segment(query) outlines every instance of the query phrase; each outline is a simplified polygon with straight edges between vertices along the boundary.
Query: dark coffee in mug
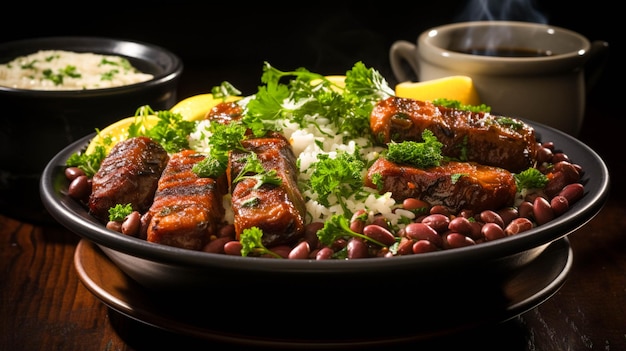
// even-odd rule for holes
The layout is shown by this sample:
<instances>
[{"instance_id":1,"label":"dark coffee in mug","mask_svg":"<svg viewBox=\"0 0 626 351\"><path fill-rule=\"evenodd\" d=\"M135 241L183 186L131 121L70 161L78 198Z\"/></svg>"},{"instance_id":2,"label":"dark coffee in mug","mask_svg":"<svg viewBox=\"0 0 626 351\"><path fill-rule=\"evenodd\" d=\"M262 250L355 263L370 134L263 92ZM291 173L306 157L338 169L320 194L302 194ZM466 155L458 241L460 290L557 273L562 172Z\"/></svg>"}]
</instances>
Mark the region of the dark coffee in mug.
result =
<instances>
[{"instance_id":1,"label":"dark coffee in mug","mask_svg":"<svg viewBox=\"0 0 626 351\"><path fill-rule=\"evenodd\" d=\"M551 56L552 52L544 50L525 48L518 48L498 47L496 48L471 48L460 50L455 50L455 51L466 54L500 57L544 57Z\"/></svg>"}]
</instances>

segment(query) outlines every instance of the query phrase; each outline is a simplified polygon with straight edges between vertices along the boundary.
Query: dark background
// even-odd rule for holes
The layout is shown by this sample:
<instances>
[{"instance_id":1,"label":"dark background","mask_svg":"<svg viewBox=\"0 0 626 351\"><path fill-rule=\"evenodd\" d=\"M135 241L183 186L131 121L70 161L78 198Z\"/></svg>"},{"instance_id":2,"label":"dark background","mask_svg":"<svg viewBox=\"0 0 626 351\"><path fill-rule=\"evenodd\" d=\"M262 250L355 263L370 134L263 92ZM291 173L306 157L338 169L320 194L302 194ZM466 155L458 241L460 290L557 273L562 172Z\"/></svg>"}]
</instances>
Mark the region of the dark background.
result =
<instances>
[{"instance_id":1,"label":"dark background","mask_svg":"<svg viewBox=\"0 0 626 351\"><path fill-rule=\"evenodd\" d=\"M266 2L255 3L178 1L156 2L90 2L79 6L58 2L34 3L24 1L5 14L5 19L0 25L0 42L31 37L66 35L89 35L113 37L143 41L166 47L180 56L185 64L179 98L210 91L211 87L227 79L245 93L253 93L260 82L263 62L267 61L283 71L303 67L321 74L344 74L357 60L380 71L392 85L396 83L391 73L388 58L389 47L398 38L414 41L421 32L433 26L462 20L491 19L522 20L547 23L580 32L590 40L608 41L610 48L608 61L598 83L588 94L588 103L607 113L617 113L616 102L623 97L616 95L623 90L624 66L621 62L624 43L617 25L624 20L615 2L608 0L587 1L577 5L570 1L554 0L448 0L414 1L414 5L399 4L389 1L323 1L289 4ZM488 11L477 8L482 3ZM13 20L7 20L9 12Z\"/></svg>"}]
</instances>

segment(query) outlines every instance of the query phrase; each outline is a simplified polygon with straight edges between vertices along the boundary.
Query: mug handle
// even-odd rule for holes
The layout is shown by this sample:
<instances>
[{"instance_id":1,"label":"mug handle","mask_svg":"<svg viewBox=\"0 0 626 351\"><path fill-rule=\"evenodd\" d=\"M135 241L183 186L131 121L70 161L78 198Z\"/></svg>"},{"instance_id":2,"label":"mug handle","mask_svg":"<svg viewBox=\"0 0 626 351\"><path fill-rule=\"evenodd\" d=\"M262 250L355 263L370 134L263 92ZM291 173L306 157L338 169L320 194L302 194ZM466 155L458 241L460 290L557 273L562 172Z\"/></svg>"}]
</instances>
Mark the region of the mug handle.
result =
<instances>
[{"instance_id":1,"label":"mug handle","mask_svg":"<svg viewBox=\"0 0 626 351\"><path fill-rule=\"evenodd\" d=\"M608 42L599 40L596 40L591 43L589 60L585 63L585 83L586 91L589 92L596 84L600 78L608 60L609 46Z\"/></svg>"},{"instance_id":2,"label":"mug handle","mask_svg":"<svg viewBox=\"0 0 626 351\"><path fill-rule=\"evenodd\" d=\"M389 55L390 64L394 75L398 82L411 81L413 76L415 76L419 82L419 65L417 61L417 45L405 40L399 40L394 42L390 48ZM406 61L413 71L414 72L409 72L407 68L404 64Z\"/></svg>"}]
</instances>

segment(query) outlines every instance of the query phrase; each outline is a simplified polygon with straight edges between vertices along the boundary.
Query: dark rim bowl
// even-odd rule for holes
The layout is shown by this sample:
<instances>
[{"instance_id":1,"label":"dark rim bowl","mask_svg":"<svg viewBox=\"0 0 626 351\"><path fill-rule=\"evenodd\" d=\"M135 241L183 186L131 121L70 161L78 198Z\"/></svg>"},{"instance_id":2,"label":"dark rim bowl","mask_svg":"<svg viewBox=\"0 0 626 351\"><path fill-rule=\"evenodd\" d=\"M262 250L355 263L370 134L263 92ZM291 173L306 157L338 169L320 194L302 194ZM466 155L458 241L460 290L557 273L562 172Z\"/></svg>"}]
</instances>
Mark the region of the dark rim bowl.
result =
<instances>
[{"instance_id":1,"label":"dark rim bowl","mask_svg":"<svg viewBox=\"0 0 626 351\"><path fill-rule=\"evenodd\" d=\"M540 141L554 141L556 148L566 153L573 162L582 166L584 173L581 181L585 187L585 195L566 212L548 223L517 235L468 247L422 254L388 258L373 258L357 260L337 261L286 260L230 256L222 254L210 254L156 244L108 230L88 213L82 205L65 195L68 184L63 171L65 162L70 155L86 146L93 135L89 135L67 147L50 161L43 173L40 186L42 200L49 213L61 224L82 237L109 249L150 261L160 262L166 264L203 270L224 269L255 273L323 275L363 274L401 270L416 272L428 272L434 269L439 270L449 267L459 268L470 265L511 259L514 266L528 260L521 256L526 252L546 245L571 233L589 221L600 211L607 199L609 186L609 173L602 159L590 148L576 139L551 127L528 121L536 130Z\"/></svg>"},{"instance_id":2,"label":"dark rim bowl","mask_svg":"<svg viewBox=\"0 0 626 351\"><path fill-rule=\"evenodd\" d=\"M5 63L18 57L30 54L40 50L62 50L121 56L127 58L133 66L143 72L154 75L153 79L143 82L117 87L98 89L76 90L65 90L61 91L47 90L17 89L0 85L0 94L25 94L40 97L63 98L68 97L72 98L122 94L143 87L157 86L178 78L182 72L183 66L182 60L175 54L162 47L144 42L113 38L97 37L63 36L61 37L46 37L18 40L0 44L0 63Z\"/></svg>"},{"instance_id":3,"label":"dark rim bowl","mask_svg":"<svg viewBox=\"0 0 626 351\"><path fill-rule=\"evenodd\" d=\"M141 300L153 305L148 313L170 326L177 321L167 320L168 311L193 311L188 314L192 326L208 326L211 338L253 342L278 340L279 345L344 345L432 337L509 319L539 304L556 292L567 275L569 265L553 257L553 243L563 243L568 234L583 226L601 210L608 196L609 182L608 170L600 157L590 148L567 134L537 123L527 122L535 127L541 140L552 142L585 170L582 179L586 193L563 214L550 222L520 234L468 247L398 257L315 261L233 256L192 251L153 243L108 230L90 215L83 206L66 195L68 181L64 176L65 161L71 154L84 148L93 136L89 135L69 146L54 157L45 168L40 185L42 201L49 212L59 223L83 238L96 244L116 266L138 285L136 293L150 298ZM540 283L543 293L526 295L523 290L509 291L511 286L530 279ZM259 322L267 312L285 318L274 318L271 323ZM403 313L411 321L398 323L393 317ZM539 271L526 271L537 262L544 262ZM228 312L215 314L217 304L223 304ZM516 299L528 302L513 308L509 305ZM318 322L319 318L307 318L313 314L321 315L323 326ZM99 279L107 279L103 271Z\"/></svg>"}]
</instances>

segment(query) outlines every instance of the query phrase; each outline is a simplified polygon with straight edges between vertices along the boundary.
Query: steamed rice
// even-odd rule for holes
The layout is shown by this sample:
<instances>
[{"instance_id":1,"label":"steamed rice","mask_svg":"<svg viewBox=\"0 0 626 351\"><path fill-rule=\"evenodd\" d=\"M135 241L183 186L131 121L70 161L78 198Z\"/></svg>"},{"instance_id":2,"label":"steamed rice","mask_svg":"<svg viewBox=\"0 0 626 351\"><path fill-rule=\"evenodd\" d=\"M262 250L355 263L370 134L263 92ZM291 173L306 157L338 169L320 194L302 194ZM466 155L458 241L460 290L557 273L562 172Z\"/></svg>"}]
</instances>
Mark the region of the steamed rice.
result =
<instances>
[{"instance_id":1,"label":"steamed rice","mask_svg":"<svg viewBox=\"0 0 626 351\"><path fill-rule=\"evenodd\" d=\"M123 86L138 83L152 79L153 75L141 72L131 65L127 59L120 56L110 55L103 55L92 53L82 53L60 50L42 50L32 54L19 57L8 63L0 65L0 86L23 89L38 90L73 90L98 89Z\"/></svg>"},{"instance_id":2,"label":"steamed rice","mask_svg":"<svg viewBox=\"0 0 626 351\"><path fill-rule=\"evenodd\" d=\"M378 158L383 148L379 146L372 146L370 141L366 138L357 138L352 140L344 141L344 135L337 134L335 126L321 115L309 116L311 122L304 128L299 127L298 124L283 120L282 133L290 142L295 155L299 169L299 183L304 183L309 180L320 154L326 154L331 158L335 158L338 152L343 151L351 154L358 149L363 159L369 162ZM394 226L403 227L402 218L414 219L415 214L410 211L398 209L395 200L390 193L380 194L375 190L364 186L363 190L366 195L358 198L352 196L343 200L351 214L363 209L367 210L370 220L377 215L382 215ZM335 195L331 194L328 198L329 206L324 206L318 202L318 194L304 189L303 194L306 202L307 222L323 222L327 220L333 215L338 214L345 215L345 212ZM209 154L208 140L212 134L207 129L210 123L207 119L198 123L194 132L190 134L190 146L197 151ZM227 207L226 219L232 223L232 215L229 204ZM366 170L364 168L362 177L365 177Z\"/></svg>"}]
</instances>

